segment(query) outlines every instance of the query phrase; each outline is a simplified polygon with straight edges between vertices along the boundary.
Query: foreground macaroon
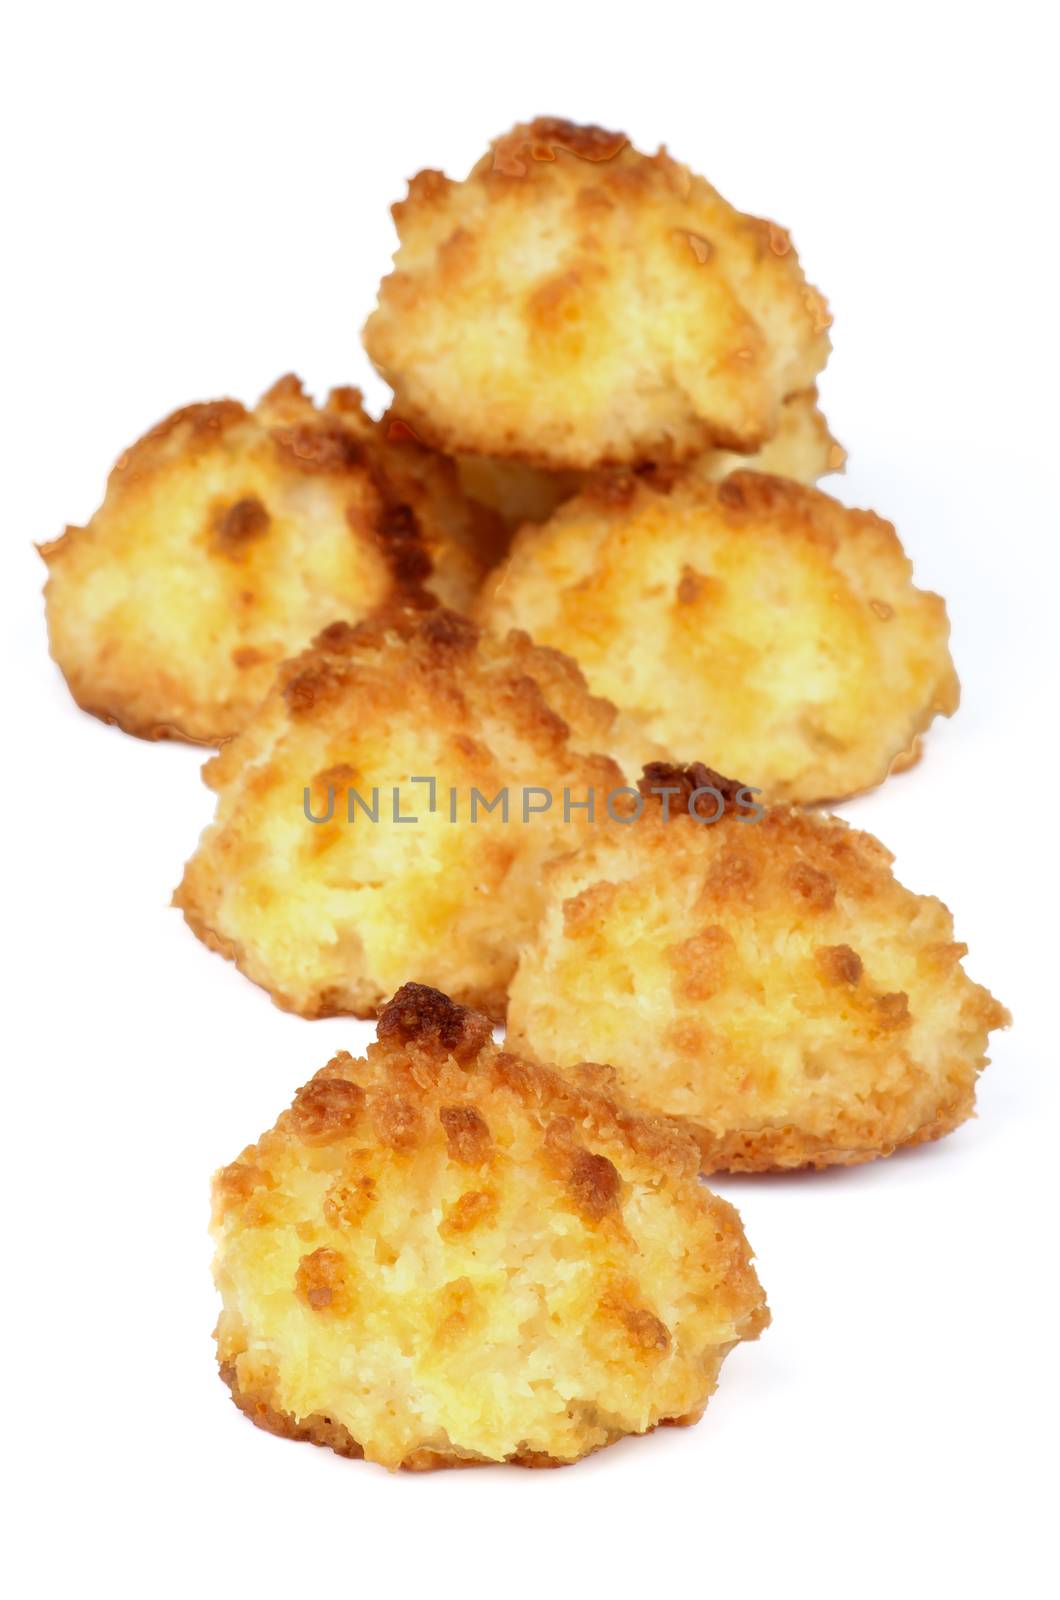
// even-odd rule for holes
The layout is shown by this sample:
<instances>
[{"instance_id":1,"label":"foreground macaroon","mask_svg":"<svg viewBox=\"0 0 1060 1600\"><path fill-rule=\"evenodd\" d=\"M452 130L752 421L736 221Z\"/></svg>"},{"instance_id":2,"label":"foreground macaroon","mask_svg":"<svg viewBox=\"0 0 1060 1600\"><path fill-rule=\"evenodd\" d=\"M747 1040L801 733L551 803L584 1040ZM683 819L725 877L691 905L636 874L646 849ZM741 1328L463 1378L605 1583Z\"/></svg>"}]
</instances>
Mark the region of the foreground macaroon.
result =
<instances>
[{"instance_id":1,"label":"foreground macaroon","mask_svg":"<svg viewBox=\"0 0 1060 1600\"><path fill-rule=\"evenodd\" d=\"M702 768L679 769L658 764L642 778L643 809L629 805L628 824L598 833L578 854L548 869L550 902L536 935L524 949L510 995L508 1040L512 1048L564 1066L584 1060L607 1061L617 1068L628 1091L656 1110L682 1118L699 1142L705 1171L754 1171L860 1163L946 1134L971 1115L990 1030L1006 1025L1008 1014L960 966L967 947L954 941L952 918L941 901L909 892L892 876L890 855L878 841L832 817L777 807L755 820L748 809L729 807L715 824L703 823L718 811L711 789L737 790Z\"/></svg>"},{"instance_id":2,"label":"foreground macaroon","mask_svg":"<svg viewBox=\"0 0 1060 1600\"><path fill-rule=\"evenodd\" d=\"M609 754L623 755L624 724L610 704L590 696L575 663L516 634L497 642L454 613L397 606L352 627L341 622L323 631L311 649L284 667L272 692L247 726L205 769L206 781L218 792L217 812L174 897L196 933L271 992L280 1005L309 1017L344 1012L370 1017L405 978L427 982L501 1020L519 948L534 926L544 900L540 871L547 861L577 844L599 817L624 774Z\"/></svg>"},{"instance_id":3,"label":"foreground macaroon","mask_svg":"<svg viewBox=\"0 0 1060 1600\"><path fill-rule=\"evenodd\" d=\"M742 455L721 449L710 449L690 459L688 471L715 482L742 468L777 475L811 486L825 476L842 470L847 454L831 433L813 388L791 396L782 404L776 433L753 455ZM552 472L510 459L465 455L457 457L458 478L466 494L496 513L510 533L526 521L541 522L585 486L586 474L577 472ZM650 465L641 468L642 473L651 474Z\"/></svg>"},{"instance_id":4,"label":"foreground macaroon","mask_svg":"<svg viewBox=\"0 0 1060 1600\"><path fill-rule=\"evenodd\" d=\"M385 1009L365 1060L338 1053L297 1095L272 1129L216 1176L214 1187L215 1278L224 1304L216 1335L221 1372L238 1406L263 1429L397 1469L509 1462L525 1466L556 1466L660 1424L696 1421L713 1390L723 1358L739 1340L755 1338L770 1320L737 1213L699 1184L695 1143L664 1119L647 1115L616 1093L601 1068L563 1076L496 1048L487 1019L415 984L405 986Z\"/></svg>"},{"instance_id":5,"label":"foreground macaroon","mask_svg":"<svg viewBox=\"0 0 1060 1600\"><path fill-rule=\"evenodd\" d=\"M689 470L599 475L541 526L525 526L480 593L476 615L499 634L515 626L577 658L591 689L640 716L659 744L684 759L705 757L724 771L735 771L774 800L813 803L852 795L916 761L920 736L936 715L952 714L960 690L948 647L948 623L943 600L912 585L912 569L892 526L870 513L850 510L822 492L765 474L737 472L716 484Z\"/></svg>"},{"instance_id":6,"label":"foreground macaroon","mask_svg":"<svg viewBox=\"0 0 1060 1600\"><path fill-rule=\"evenodd\" d=\"M50 574L45 593L52 652L80 706L134 734L216 743L236 732L269 689L278 664L339 615L355 621L396 593L419 584L458 609L467 606L482 574L494 523L486 512L463 499L451 464L407 438L398 443L366 417L355 390L337 389L318 410L293 376L279 381L251 412L232 399L187 407L160 423L121 457L111 474L103 504L85 528L74 528L41 549Z\"/></svg>"},{"instance_id":7,"label":"foreground macaroon","mask_svg":"<svg viewBox=\"0 0 1060 1600\"><path fill-rule=\"evenodd\" d=\"M408 199L392 207L401 245L363 335L368 353L395 393L395 410L430 442L448 451L512 457L559 471L649 459L682 460L715 446L753 452L775 433L784 399L813 385L829 354L828 314L822 297L807 285L786 231L733 209L710 185L664 153L644 156L621 134L542 117L499 138L462 183L427 170L410 181Z\"/></svg>"}]
</instances>

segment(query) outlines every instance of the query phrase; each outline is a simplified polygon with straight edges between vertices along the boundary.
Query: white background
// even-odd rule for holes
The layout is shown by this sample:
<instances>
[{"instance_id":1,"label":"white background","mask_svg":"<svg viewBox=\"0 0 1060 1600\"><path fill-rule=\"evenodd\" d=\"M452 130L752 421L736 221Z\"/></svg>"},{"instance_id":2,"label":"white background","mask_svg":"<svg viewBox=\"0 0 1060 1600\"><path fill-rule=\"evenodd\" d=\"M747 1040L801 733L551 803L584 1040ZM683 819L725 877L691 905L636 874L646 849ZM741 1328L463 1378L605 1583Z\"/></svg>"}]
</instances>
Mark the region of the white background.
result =
<instances>
[{"instance_id":1,"label":"white background","mask_svg":"<svg viewBox=\"0 0 1060 1600\"><path fill-rule=\"evenodd\" d=\"M1044 1594L1055 1443L1056 775L1058 245L1051 50L1033 6L604 4L154 5L20 6L4 47L4 85L3 627L7 694L5 1050L4 1437L15 1467L15 1536L4 1554L13 1595L535 1594ZM965 704L931 734L921 767L844 810L894 848L903 880L950 903L970 967L1016 1014L981 1084L980 1118L940 1145L854 1172L718 1183L741 1208L776 1319L761 1343L735 1352L701 1426L629 1441L570 1470L398 1476L264 1435L239 1417L214 1374L206 1214L209 1173L260 1132L333 1048L363 1042L358 1024L290 1018L188 933L167 898L211 810L193 749L142 744L75 712L47 655L33 546L92 513L119 450L175 405L229 393L248 401L289 367L316 388L357 381L379 402L357 335L394 244L386 208L421 165L463 174L492 134L539 112L623 127L644 147L664 141L737 203L790 225L808 273L832 300L836 350L821 386L827 414L852 458L834 493L894 518L924 584L947 595Z\"/></svg>"}]
</instances>

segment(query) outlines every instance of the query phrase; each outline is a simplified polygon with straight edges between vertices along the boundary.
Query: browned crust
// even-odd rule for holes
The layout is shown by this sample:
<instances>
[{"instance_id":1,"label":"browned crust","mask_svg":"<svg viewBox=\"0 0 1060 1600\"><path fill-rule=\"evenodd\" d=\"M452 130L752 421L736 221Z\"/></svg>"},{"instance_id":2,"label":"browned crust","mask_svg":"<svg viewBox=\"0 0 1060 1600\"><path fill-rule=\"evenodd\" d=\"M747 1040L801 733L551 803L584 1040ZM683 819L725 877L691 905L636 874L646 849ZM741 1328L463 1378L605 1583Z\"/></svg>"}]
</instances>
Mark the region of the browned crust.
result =
<instances>
[{"instance_id":1,"label":"browned crust","mask_svg":"<svg viewBox=\"0 0 1060 1600\"><path fill-rule=\"evenodd\" d=\"M341 692L351 671L346 662L361 647L378 647L388 634L396 634L403 642L418 644L442 671L450 670L456 658L474 653L481 635L477 625L462 615L440 606L428 595L400 595L355 625L340 620L324 629L301 655L281 665L278 681L292 717L306 717L317 711L323 703Z\"/></svg>"},{"instance_id":2,"label":"browned crust","mask_svg":"<svg viewBox=\"0 0 1060 1600\"><path fill-rule=\"evenodd\" d=\"M646 798L663 798L661 791L679 790L678 800L686 805L698 789L712 789L718 792L727 805L736 803L741 793L747 792L747 786L736 780L727 778L701 762L683 765L662 761L656 761L644 765L642 777L637 781L638 790Z\"/></svg>"},{"instance_id":3,"label":"browned crust","mask_svg":"<svg viewBox=\"0 0 1060 1600\"><path fill-rule=\"evenodd\" d=\"M121 732L148 742L174 741L209 749L215 749L220 740L214 738L207 739L197 736L178 725L175 721L157 721L149 719L139 719L122 708L106 707L96 704L74 684L60 663L56 663L68 687L71 697L80 710L96 718L104 724L118 728Z\"/></svg>"},{"instance_id":4,"label":"browned crust","mask_svg":"<svg viewBox=\"0 0 1060 1600\"><path fill-rule=\"evenodd\" d=\"M324 1415L312 1415L299 1421L289 1413L275 1407L269 1394L263 1389L244 1391L240 1386L236 1363L219 1359L219 1374L236 1406L256 1426L276 1436L326 1448L347 1459L364 1460L363 1449L343 1425ZM507 1465L533 1470L551 1469L575 1465L582 1457L566 1460L538 1451L522 1451L509 1455L502 1461L418 1448L405 1457L397 1470L418 1473L444 1469ZM651 1433L656 1427L692 1425L699 1419L697 1415L661 1419L645 1432ZM603 1443L588 1454L607 1447Z\"/></svg>"},{"instance_id":5,"label":"browned crust","mask_svg":"<svg viewBox=\"0 0 1060 1600\"><path fill-rule=\"evenodd\" d=\"M380 452L385 469L394 481L410 486L432 482L440 496L456 498L460 503L465 517L457 541L469 549L481 565L482 573L499 559L507 547L508 534L502 518L493 510L465 494L455 462L446 454L433 447L390 408L386 411L372 430L373 446ZM328 404L343 410L342 396L352 391L332 391Z\"/></svg>"},{"instance_id":6,"label":"browned crust","mask_svg":"<svg viewBox=\"0 0 1060 1600\"><path fill-rule=\"evenodd\" d=\"M356 1128L365 1107L365 1092L359 1085L343 1078L314 1078L297 1092L291 1108L292 1121L304 1142L328 1142L346 1136Z\"/></svg>"},{"instance_id":7,"label":"browned crust","mask_svg":"<svg viewBox=\"0 0 1060 1600\"><path fill-rule=\"evenodd\" d=\"M753 523L779 512L798 512L800 536L809 531L833 548L838 539L825 525L819 528L808 513L832 501L821 489L787 478L749 468L739 468L720 480L709 479L696 471L694 462L650 462L638 467L600 468L585 475L578 494L604 512L625 513L636 501L670 496L677 491L695 503L721 507L732 520Z\"/></svg>"},{"instance_id":8,"label":"browned crust","mask_svg":"<svg viewBox=\"0 0 1060 1600\"><path fill-rule=\"evenodd\" d=\"M229 505L218 509L214 519L215 548L231 559L239 559L246 547L267 533L271 520L266 507L256 495L242 497Z\"/></svg>"},{"instance_id":9,"label":"browned crust","mask_svg":"<svg viewBox=\"0 0 1060 1600\"><path fill-rule=\"evenodd\" d=\"M376 426L364 410L359 391L346 387L332 390L323 409L312 418L271 428L270 437L281 458L294 470L309 474L345 475L357 471L368 475L381 506L376 536L399 590L418 588L432 576L434 565L415 511L394 480L375 435ZM262 405L275 400L309 403L300 380L293 374L286 374L263 399Z\"/></svg>"},{"instance_id":10,"label":"browned crust","mask_svg":"<svg viewBox=\"0 0 1060 1600\"><path fill-rule=\"evenodd\" d=\"M596 125L580 125L564 118L538 117L529 124L518 126L492 143L492 171L504 178L524 178L529 170L529 163L555 161L557 151L563 151L585 161L597 163L612 161L630 143L624 133L608 131Z\"/></svg>"},{"instance_id":11,"label":"browned crust","mask_svg":"<svg viewBox=\"0 0 1060 1600\"><path fill-rule=\"evenodd\" d=\"M720 1137L690 1119L681 1121L696 1140L701 1153L703 1173L708 1176L716 1173L755 1174L812 1171L859 1165L893 1155L896 1151L935 1141L954 1131L974 1114L975 1088L966 1086L955 1092L930 1121L912 1134L886 1146L871 1142L842 1146L790 1126L737 1131Z\"/></svg>"},{"instance_id":12,"label":"browned crust","mask_svg":"<svg viewBox=\"0 0 1060 1600\"><path fill-rule=\"evenodd\" d=\"M746 439L714 423L698 420L693 425L696 435L680 448L663 438L654 445L652 460L634 464L604 453L589 466L578 452L565 453L558 445L542 449L507 439L502 452L495 444L485 445L465 439L439 412L431 413L418 409L406 395L394 403L401 408L394 418L424 448L448 458L469 454L501 459L549 473L585 477L579 493L590 492L591 485L602 498L611 492L617 506L625 504L623 484L628 478L632 489L641 481L653 482L663 493L682 470L693 470L697 457L717 449L751 456L769 442L768 434Z\"/></svg>"},{"instance_id":13,"label":"browned crust","mask_svg":"<svg viewBox=\"0 0 1060 1600\"><path fill-rule=\"evenodd\" d=\"M309 421L270 429L270 436L278 454L287 466L306 474L344 475L349 471L362 465L364 454L361 444L341 423L328 421L317 425Z\"/></svg>"},{"instance_id":14,"label":"browned crust","mask_svg":"<svg viewBox=\"0 0 1060 1600\"><path fill-rule=\"evenodd\" d=\"M408 1045L414 1042L421 1047L451 1055L462 1062L476 1056L485 1042L492 1037L492 1027L485 1017L458 1004L436 990L418 983L410 983L403 986L380 1013L377 1031L378 1038Z\"/></svg>"},{"instance_id":15,"label":"browned crust","mask_svg":"<svg viewBox=\"0 0 1060 1600\"><path fill-rule=\"evenodd\" d=\"M120 455L111 472L111 478L125 473L134 478L153 468L158 456L158 447L180 428L186 429L190 454L198 454L212 447L224 432L246 419L250 413L241 402L227 398L216 401L195 403L179 408L153 426L135 443Z\"/></svg>"}]
</instances>

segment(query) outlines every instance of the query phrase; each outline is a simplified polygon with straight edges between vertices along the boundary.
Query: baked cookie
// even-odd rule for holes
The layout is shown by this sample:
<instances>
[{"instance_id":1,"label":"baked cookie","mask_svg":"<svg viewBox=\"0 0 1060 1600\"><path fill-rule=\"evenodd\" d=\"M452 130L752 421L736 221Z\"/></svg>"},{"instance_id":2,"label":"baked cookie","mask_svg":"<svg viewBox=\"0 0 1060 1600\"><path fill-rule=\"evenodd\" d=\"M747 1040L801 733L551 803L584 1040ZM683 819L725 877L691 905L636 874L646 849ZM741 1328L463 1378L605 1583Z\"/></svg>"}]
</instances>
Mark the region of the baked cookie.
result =
<instances>
[{"instance_id":1,"label":"baked cookie","mask_svg":"<svg viewBox=\"0 0 1060 1600\"><path fill-rule=\"evenodd\" d=\"M334 624L302 656L285 665L271 693L243 730L204 770L218 797L216 820L206 832L174 898L201 939L230 957L283 1007L311 1017L344 1012L369 1017L406 977L431 984L503 1020L508 979L543 904L541 871L547 860L573 849L605 813L607 795L625 782L616 759L645 741L609 704L590 696L575 663L516 634L496 641L455 613L393 606L356 626Z\"/></svg>"},{"instance_id":2,"label":"baked cookie","mask_svg":"<svg viewBox=\"0 0 1060 1600\"><path fill-rule=\"evenodd\" d=\"M735 771L774 800L811 803L837 799L870 787L916 760L920 736L936 715L953 713L960 692L948 645L948 623L943 600L912 585L912 569L892 526L871 513L851 510L819 491L768 475L738 471L716 484L685 468L652 472L598 475L541 526L525 526L480 593L476 614L491 630L526 629L538 643L563 649L579 661L591 689L639 716L660 745L682 760L703 759L724 771Z\"/></svg>"},{"instance_id":3,"label":"baked cookie","mask_svg":"<svg viewBox=\"0 0 1060 1600\"><path fill-rule=\"evenodd\" d=\"M827 307L807 284L786 231L735 210L705 181L662 151L652 157L637 152L623 134L541 117L497 140L462 183L428 170L411 180L408 198L392 208L401 244L363 335L368 353L394 391L396 411L431 443L448 451L515 458L555 470L648 460L684 460L714 446L754 452L776 432L784 399L813 385L829 354Z\"/></svg>"},{"instance_id":4,"label":"baked cookie","mask_svg":"<svg viewBox=\"0 0 1060 1600\"><path fill-rule=\"evenodd\" d=\"M549 903L538 930L524 949L510 993L508 1041L512 1048L564 1066L588 1059L612 1063L629 1092L654 1109L680 1118L699 1141L705 1171L759 1171L863 1162L946 1134L970 1116L990 1032L1009 1021L1006 1011L962 970L966 946L955 941L951 916L941 901L907 891L891 873L891 856L877 840L830 816L781 807L760 814L733 802L737 788L703 768L679 769L660 764L644 773L641 814L630 800L626 824L598 833L579 852L548 869ZM713 789L730 801L717 822Z\"/></svg>"},{"instance_id":5,"label":"baked cookie","mask_svg":"<svg viewBox=\"0 0 1060 1600\"><path fill-rule=\"evenodd\" d=\"M413 983L387 1005L365 1060L340 1052L302 1088L271 1130L216 1176L214 1187L215 1276L224 1306L216 1332L220 1370L240 1408L262 1428L397 1469L509 1462L531 1467L567 1464L628 1434L699 1418L727 1352L741 1339L754 1339L770 1320L738 1215L699 1183L696 1146L681 1130L627 1102L601 1068L565 1076L496 1048L487 1019Z\"/></svg>"},{"instance_id":6,"label":"baked cookie","mask_svg":"<svg viewBox=\"0 0 1060 1600\"><path fill-rule=\"evenodd\" d=\"M366 416L355 390L335 390L320 410L306 397L296 377L280 379L251 412L232 399L187 407L160 423L120 458L110 476L103 504L84 528L73 528L41 550L50 572L45 594L52 652L80 706L134 734L216 743L236 732L269 689L280 661L302 648L320 628L340 617L355 621L400 591L422 587L458 609L468 606L483 572L495 520L462 496L452 464L405 437L395 441Z\"/></svg>"}]
</instances>

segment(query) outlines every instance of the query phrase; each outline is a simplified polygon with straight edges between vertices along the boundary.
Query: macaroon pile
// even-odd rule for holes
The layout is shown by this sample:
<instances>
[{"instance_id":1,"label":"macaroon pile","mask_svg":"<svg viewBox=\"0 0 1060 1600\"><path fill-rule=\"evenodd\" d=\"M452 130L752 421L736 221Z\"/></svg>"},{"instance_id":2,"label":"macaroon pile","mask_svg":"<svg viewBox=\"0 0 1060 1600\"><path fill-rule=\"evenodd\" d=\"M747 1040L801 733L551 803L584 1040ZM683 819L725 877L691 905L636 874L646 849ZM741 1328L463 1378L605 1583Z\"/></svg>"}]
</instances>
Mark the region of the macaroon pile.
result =
<instances>
[{"instance_id":1,"label":"macaroon pile","mask_svg":"<svg viewBox=\"0 0 1060 1600\"><path fill-rule=\"evenodd\" d=\"M918 588L894 527L816 487L846 459L818 407L831 321L784 228L741 213L668 153L641 154L624 135L543 117L499 137L463 181L421 171L393 212L400 244L363 341L394 398L377 421L347 387L317 404L287 375L251 409L230 398L181 408L123 454L94 517L43 547L50 647L79 705L132 734L220 746L204 770L218 805L174 897L194 932L294 1013L379 1018L366 1058L335 1055L264 1136L215 1178L219 1361L237 1404L262 1427L395 1468L499 1462L550 1466L703 1410L726 1352L769 1321L738 1217L697 1174L854 1164L941 1136L970 1115L990 1033L1008 1017L966 973L947 908L898 884L885 847L817 807L877 785L917 760L929 724L959 703L943 600Z\"/></svg>"}]
</instances>

